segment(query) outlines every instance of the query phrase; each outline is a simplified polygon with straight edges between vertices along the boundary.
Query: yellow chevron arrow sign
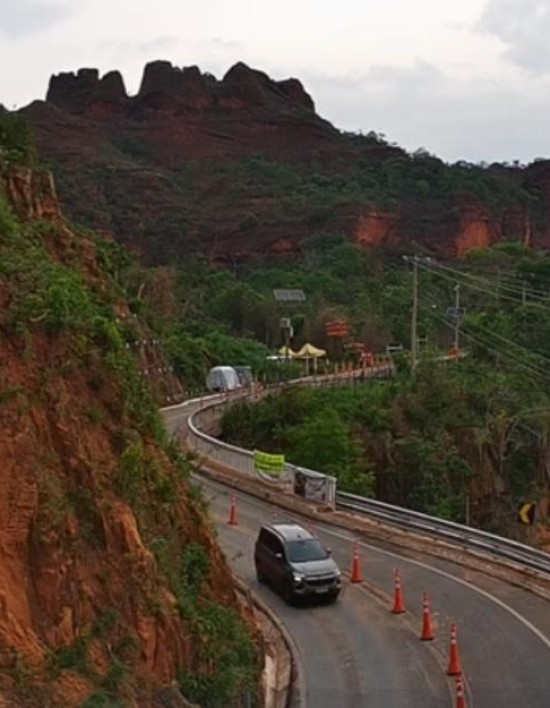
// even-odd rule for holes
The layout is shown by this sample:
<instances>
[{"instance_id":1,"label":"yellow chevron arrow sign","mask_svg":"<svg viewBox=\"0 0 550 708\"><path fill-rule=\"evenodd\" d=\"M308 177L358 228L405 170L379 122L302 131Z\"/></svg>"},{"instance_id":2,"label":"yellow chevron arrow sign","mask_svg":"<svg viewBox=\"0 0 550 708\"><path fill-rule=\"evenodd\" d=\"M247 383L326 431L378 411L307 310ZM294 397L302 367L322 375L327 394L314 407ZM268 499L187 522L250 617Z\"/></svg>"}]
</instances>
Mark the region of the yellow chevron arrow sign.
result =
<instances>
[{"instance_id":1,"label":"yellow chevron arrow sign","mask_svg":"<svg viewBox=\"0 0 550 708\"><path fill-rule=\"evenodd\" d=\"M519 506L518 511L518 522L528 525L532 525L534 523L535 517L536 504L533 502L528 502Z\"/></svg>"}]
</instances>

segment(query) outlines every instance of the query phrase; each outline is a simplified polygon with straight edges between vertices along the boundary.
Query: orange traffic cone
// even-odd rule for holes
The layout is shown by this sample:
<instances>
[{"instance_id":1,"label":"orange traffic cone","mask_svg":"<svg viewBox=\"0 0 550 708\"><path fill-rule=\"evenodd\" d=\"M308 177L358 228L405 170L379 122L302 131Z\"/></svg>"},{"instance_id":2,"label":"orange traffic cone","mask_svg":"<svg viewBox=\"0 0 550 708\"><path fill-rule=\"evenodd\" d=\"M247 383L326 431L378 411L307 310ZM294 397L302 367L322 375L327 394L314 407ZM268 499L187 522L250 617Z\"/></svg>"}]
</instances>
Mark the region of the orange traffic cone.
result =
<instances>
[{"instance_id":1,"label":"orange traffic cone","mask_svg":"<svg viewBox=\"0 0 550 708\"><path fill-rule=\"evenodd\" d=\"M466 702L464 686L463 682L462 677L458 676L456 680L456 708L467 708L467 704Z\"/></svg>"},{"instance_id":2,"label":"orange traffic cone","mask_svg":"<svg viewBox=\"0 0 550 708\"><path fill-rule=\"evenodd\" d=\"M423 619L422 630L420 638L425 641L430 641L434 639L432 624L429 604L427 592L423 592Z\"/></svg>"},{"instance_id":3,"label":"orange traffic cone","mask_svg":"<svg viewBox=\"0 0 550 708\"><path fill-rule=\"evenodd\" d=\"M228 522L229 525L238 525L238 521L237 508L236 499L235 495L232 495L231 498L230 510Z\"/></svg>"},{"instance_id":4,"label":"orange traffic cone","mask_svg":"<svg viewBox=\"0 0 550 708\"><path fill-rule=\"evenodd\" d=\"M360 564L358 542L354 540L353 553L352 569L350 581L353 583L357 583L362 582L363 579Z\"/></svg>"},{"instance_id":5,"label":"orange traffic cone","mask_svg":"<svg viewBox=\"0 0 550 708\"><path fill-rule=\"evenodd\" d=\"M394 605L392 609L392 613L396 614L400 614L405 612L404 602L401 587L401 581L399 571L396 567L394 574Z\"/></svg>"},{"instance_id":6,"label":"orange traffic cone","mask_svg":"<svg viewBox=\"0 0 550 708\"><path fill-rule=\"evenodd\" d=\"M457 630L456 623L452 621L451 626L450 653L449 662L447 671L447 675L452 676L460 676L462 672L459 655L457 641Z\"/></svg>"}]
</instances>

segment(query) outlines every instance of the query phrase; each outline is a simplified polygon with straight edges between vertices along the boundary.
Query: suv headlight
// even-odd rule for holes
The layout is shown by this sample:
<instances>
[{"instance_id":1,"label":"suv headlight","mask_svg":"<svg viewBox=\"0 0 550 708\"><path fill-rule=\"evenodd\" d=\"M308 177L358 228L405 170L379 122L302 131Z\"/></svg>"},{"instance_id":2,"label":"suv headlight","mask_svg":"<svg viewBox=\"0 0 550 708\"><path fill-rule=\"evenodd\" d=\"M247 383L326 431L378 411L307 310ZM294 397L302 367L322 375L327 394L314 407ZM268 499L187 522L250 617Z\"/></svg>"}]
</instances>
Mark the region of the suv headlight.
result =
<instances>
[{"instance_id":1,"label":"suv headlight","mask_svg":"<svg viewBox=\"0 0 550 708\"><path fill-rule=\"evenodd\" d=\"M298 573L293 573L293 580L296 584L300 584L305 581L305 576Z\"/></svg>"}]
</instances>

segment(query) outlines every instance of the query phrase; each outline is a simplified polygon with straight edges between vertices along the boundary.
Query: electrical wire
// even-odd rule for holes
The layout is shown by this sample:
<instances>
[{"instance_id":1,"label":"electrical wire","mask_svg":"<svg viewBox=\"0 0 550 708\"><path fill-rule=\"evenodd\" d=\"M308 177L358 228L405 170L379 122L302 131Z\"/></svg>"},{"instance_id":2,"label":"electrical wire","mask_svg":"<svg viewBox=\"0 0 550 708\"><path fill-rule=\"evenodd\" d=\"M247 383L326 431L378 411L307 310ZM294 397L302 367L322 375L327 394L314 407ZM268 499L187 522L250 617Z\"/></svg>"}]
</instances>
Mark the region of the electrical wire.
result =
<instances>
[{"instance_id":1,"label":"electrical wire","mask_svg":"<svg viewBox=\"0 0 550 708\"><path fill-rule=\"evenodd\" d=\"M468 328L472 326L463 322L460 332L464 337L528 373L531 377L547 386L550 382L550 375L546 373L546 365L550 363L550 359L541 354L533 352L519 344L480 325L476 325L478 331L475 334ZM472 290L485 293L494 298L505 299L520 304L524 304L524 288L507 288L512 292L521 293L521 300L491 289L491 283L454 269L417 260L416 265L424 271L435 275L444 281L451 282L454 286L460 278L460 284ZM451 329L456 330L456 322L451 322L434 311L434 306L441 307L441 298L445 297L444 293L436 292L436 300L432 291L432 300L423 293L419 297L419 306L428 312L430 316ZM550 308L538 302L528 304L546 312L550 312ZM522 358L522 354L530 357L536 357L541 362L533 361L527 362ZM500 340L508 347L504 350L495 343L494 339ZM510 351L511 346L520 351L514 350ZM468 278L474 282L468 282Z\"/></svg>"},{"instance_id":2,"label":"electrical wire","mask_svg":"<svg viewBox=\"0 0 550 708\"><path fill-rule=\"evenodd\" d=\"M442 266L430 267L418 262L418 267L427 272L435 274L448 281L472 289L489 295L499 300L505 299L521 305L523 304L522 300L510 296L503 293L496 292L467 282L459 282L458 278L463 274L459 271L455 271L451 269L447 269ZM542 310L550 314L550 306L544 306L537 302L530 301L529 306ZM453 274L453 277L441 271L447 271Z\"/></svg>"},{"instance_id":3,"label":"electrical wire","mask_svg":"<svg viewBox=\"0 0 550 708\"><path fill-rule=\"evenodd\" d=\"M499 277L503 277L508 279L512 279L525 281L527 279L533 279L544 283L544 282L548 283L550 288L550 276L535 270L515 270L515 271L503 269L498 265L496 266ZM547 259L548 266L550 267L550 259Z\"/></svg>"},{"instance_id":4,"label":"electrical wire","mask_svg":"<svg viewBox=\"0 0 550 708\"><path fill-rule=\"evenodd\" d=\"M520 358L508 351L497 348L493 343L462 328L460 331L460 335L465 337L488 350L506 359L530 373L532 377L546 384L550 385L550 375L546 374L535 366L527 363ZM429 311L433 317L451 329L455 330L455 324L447 320L438 313L434 312L432 306L429 304ZM426 308L426 305L419 306Z\"/></svg>"},{"instance_id":5,"label":"electrical wire","mask_svg":"<svg viewBox=\"0 0 550 708\"><path fill-rule=\"evenodd\" d=\"M540 296L541 299L549 299L549 290L539 290L535 288L527 286L525 277L522 277L521 272L502 271L498 268L496 276L492 274L483 276L475 273L470 273L439 264L439 266L453 272L457 272L461 274L465 277L475 278L479 280L485 280L498 286L517 291L523 294L524 292L533 294L535 296Z\"/></svg>"},{"instance_id":6,"label":"electrical wire","mask_svg":"<svg viewBox=\"0 0 550 708\"><path fill-rule=\"evenodd\" d=\"M490 337L493 337L501 341L509 347L514 347L520 350L520 352L541 360L541 365L550 365L550 359L541 353L530 350L522 345L478 323L474 325L466 321L466 322L462 324L462 328L467 327L475 327L476 331L480 330ZM432 310L434 306L438 306L441 304L428 296L429 303ZM532 362L532 366L538 366L537 362ZM424 293L420 297L426 297ZM453 328L455 325L453 322Z\"/></svg>"},{"instance_id":7,"label":"electrical wire","mask_svg":"<svg viewBox=\"0 0 550 708\"><path fill-rule=\"evenodd\" d=\"M495 284L498 289L503 289L518 293L524 298L524 294L532 293L533 295L540 294L540 299L544 299L548 300L548 293L546 293L518 285L516 280L513 285L502 281L500 275L498 275ZM469 273L440 264L435 267L443 270L461 277L476 281L482 285L491 285L493 284L490 279L485 278Z\"/></svg>"}]
</instances>

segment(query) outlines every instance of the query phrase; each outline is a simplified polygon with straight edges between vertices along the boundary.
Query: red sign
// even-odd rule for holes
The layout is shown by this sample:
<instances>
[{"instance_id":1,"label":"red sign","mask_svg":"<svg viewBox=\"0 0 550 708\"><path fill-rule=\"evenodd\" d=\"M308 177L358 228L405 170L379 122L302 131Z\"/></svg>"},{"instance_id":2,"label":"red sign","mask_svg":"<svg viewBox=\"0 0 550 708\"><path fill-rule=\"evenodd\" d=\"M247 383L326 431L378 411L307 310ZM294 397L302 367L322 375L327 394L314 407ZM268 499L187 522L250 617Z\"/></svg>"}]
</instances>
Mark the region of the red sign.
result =
<instances>
[{"instance_id":1,"label":"red sign","mask_svg":"<svg viewBox=\"0 0 550 708\"><path fill-rule=\"evenodd\" d=\"M349 326L345 320L332 320L334 321L327 322L325 326L326 332L329 337L344 337L348 336L349 332Z\"/></svg>"}]
</instances>

